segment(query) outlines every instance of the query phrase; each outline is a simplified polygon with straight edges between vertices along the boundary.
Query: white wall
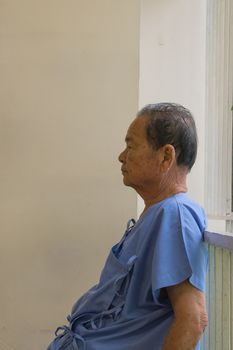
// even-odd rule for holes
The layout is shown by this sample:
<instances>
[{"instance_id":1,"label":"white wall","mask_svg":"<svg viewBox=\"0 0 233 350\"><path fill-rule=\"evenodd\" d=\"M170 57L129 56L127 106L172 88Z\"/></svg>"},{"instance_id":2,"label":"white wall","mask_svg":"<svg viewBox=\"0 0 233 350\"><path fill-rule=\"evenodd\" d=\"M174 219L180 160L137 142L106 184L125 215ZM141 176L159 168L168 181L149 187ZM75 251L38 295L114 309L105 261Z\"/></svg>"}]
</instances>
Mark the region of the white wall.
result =
<instances>
[{"instance_id":1,"label":"white wall","mask_svg":"<svg viewBox=\"0 0 233 350\"><path fill-rule=\"evenodd\" d=\"M121 236L126 220L136 214L136 194L123 186L117 157L123 146L126 129L137 111L138 97L139 1L135 0L55 0L15 0L7 1L1 0L0 5L0 32L1 40L0 63L0 160L0 223L1 227L0 268L1 283L0 294L0 350L14 349L33 350L45 349L56 327L65 323L65 318L76 298L96 281L108 250Z\"/></svg>"},{"instance_id":2,"label":"white wall","mask_svg":"<svg viewBox=\"0 0 233 350\"><path fill-rule=\"evenodd\" d=\"M199 148L197 161L189 177L188 187L190 195L201 203L204 204L204 129L205 125L204 121L205 115L205 65L206 13L206 1L200 0L193 1L191 0L141 0L141 7L140 55L140 70L139 103L140 107L148 103L165 102L175 102L180 103L189 108L193 114L195 118L198 130L199 142ZM142 210L143 203L139 198L138 207L138 213Z\"/></svg>"}]
</instances>

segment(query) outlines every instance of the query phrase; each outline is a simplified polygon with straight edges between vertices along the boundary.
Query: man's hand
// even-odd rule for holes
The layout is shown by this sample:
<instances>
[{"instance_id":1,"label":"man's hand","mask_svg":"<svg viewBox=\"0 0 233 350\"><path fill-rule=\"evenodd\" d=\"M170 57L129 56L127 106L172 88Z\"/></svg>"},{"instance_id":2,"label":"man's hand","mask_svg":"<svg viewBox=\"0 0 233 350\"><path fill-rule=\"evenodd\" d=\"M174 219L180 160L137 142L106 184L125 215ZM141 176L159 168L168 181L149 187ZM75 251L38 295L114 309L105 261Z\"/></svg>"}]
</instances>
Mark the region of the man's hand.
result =
<instances>
[{"instance_id":1,"label":"man's hand","mask_svg":"<svg viewBox=\"0 0 233 350\"><path fill-rule=\"evenodd\" d=\"M174 311L174 320L172 325L165 340L162 350L194 350L208 323L208 318L205 305L205 298L203 293L194 287L187 281L180 284L166 288L167 293Z\"/></svg>"}]
</instances>

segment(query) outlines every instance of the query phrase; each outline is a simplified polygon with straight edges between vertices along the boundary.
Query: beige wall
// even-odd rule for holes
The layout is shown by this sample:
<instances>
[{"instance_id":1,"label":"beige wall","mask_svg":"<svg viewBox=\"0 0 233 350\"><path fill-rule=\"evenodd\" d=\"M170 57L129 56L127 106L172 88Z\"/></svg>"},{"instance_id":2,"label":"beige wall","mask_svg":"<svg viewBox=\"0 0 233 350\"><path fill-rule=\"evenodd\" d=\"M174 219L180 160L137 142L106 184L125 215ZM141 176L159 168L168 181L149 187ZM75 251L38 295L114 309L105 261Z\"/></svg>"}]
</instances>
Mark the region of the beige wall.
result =
<instances>
[{"instance_id":1,"label":"beige wall","mask_svg":"<svg viewBox=\"0 0 233 350\"><path fill-rule=\"evenodd\" d=\"M76 298L96 281L108 250L113 243L120 238L126 219L136 214L136 197L134 192L123 187L117 156L123 145L126 128L137 110L138 94L139 1L135 0L55 0L14 0L8 1L0 0L0 160L0 223L1 227L0 268L1 283L0 292L0 350L14 349L33 350L45 349L55 328L65 322L65 318Z\"/></svg>"}]
</instances>

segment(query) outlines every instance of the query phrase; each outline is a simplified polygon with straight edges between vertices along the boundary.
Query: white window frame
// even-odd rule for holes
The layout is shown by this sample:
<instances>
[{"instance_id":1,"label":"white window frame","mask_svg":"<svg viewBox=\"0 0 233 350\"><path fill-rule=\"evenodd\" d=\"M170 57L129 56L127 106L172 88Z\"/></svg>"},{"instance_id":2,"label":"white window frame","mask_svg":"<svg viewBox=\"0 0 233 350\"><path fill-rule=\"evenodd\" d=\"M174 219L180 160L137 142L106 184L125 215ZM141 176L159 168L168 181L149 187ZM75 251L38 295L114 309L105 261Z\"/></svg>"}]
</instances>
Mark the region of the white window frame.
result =
<instances>
[{"instance_id":1,"label":"white window frame","mask_svg":"<svg viewBox=\"0 0 233 350\"><path fill-rule=\"evenodd\" d=\"M206 126L205 185L205 205L209 218L213 220L224 220L226 224L226 229L232 231L233 212L232 211L232 114L231 107L233 103L233 4L232 0L207 0L208 7L207 12L208 16L207 23L207 47L206 112Z\"/></svg>"}]
</instances>

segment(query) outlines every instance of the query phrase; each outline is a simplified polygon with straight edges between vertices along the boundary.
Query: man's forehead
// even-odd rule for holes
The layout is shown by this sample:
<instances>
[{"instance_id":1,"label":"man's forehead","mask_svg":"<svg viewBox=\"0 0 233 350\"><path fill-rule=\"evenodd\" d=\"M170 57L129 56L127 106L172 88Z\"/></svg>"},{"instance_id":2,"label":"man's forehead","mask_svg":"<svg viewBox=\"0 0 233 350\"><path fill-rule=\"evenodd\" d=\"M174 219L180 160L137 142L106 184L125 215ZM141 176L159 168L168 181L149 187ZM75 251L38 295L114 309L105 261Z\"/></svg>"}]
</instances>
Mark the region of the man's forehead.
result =
<instances>
[{"instance_id":1,"label":"man's forehead","mask_svg":"<svg viewBox=\"0 0 233 350\"><path fill-rule=\"evenodd\" d=\"M125 139L126 141L130 141L132 138L145 136L146 132L145 127L146 122L145 118L141 117L136 117L130 125L127 131L127 133Z\"/></svg>"}]
</instances>

